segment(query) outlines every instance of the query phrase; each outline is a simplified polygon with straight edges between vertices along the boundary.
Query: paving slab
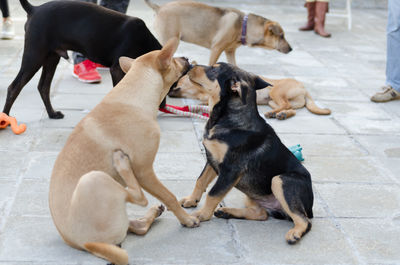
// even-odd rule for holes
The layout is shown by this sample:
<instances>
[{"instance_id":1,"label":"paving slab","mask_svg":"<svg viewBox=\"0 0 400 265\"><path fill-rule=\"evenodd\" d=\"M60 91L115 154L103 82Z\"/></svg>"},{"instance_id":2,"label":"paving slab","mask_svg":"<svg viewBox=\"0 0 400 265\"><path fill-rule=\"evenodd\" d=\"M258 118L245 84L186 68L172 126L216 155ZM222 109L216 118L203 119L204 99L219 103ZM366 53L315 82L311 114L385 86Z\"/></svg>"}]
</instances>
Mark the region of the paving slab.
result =
<instances>
[{"instance_id":1,"label":"paving slab","mask_svg":"<svg viewBox=\"0 0 400 265\"><path fill-rule=\"evenodd\" d=\"M304 108L297 111L296 116L285 121L268 120L286 146L301 144L305 160L303 164L312 173L314 198L312 229L296 246L288 246L283 237L292 226L292 222L273 219L261 222L242 220L222 220L214 217L195 229L184 228L170 211L163 212L145 237L129 234L122 245L128 252L132 264L399 264L400 196L400 101L378 104L370 102L369 97L380 89L385 81L386 42L385 37L387 13L385 0L353 1L353 29L347 31L347 20L339 17L327 16L326 27L334 36L329 39L321 38L312 32L299 32L297 28L305 22L306 11L298 0L212 1L205 3L235 8L256 13L280 23L293 50L290 54L244 46L239 48L236 54L238 66L253 73L272 78L295 78L303 83L318 105L332 109L332 114L327 116L314 115ZM48 205L48 187L54 161L74 127L112 88L109 71L100 71L103 81L99 84L82 84L72 77L72 63L61 59L52 84L51 95L54 108L66 114L63 120L50 120L37 90L40 74L40 70L21 92L10 113L29 127L23 135L15 136L9 128L0 131L0 265L59 265L94 265L108 263L87 253L73 249L64 243L51 220ZM165 186L179 199L190 194L205 163L204 147L201 142L205 121L159 113L158 118L161 131L160 147L154 163L155 172ZM4 104L8 87L19 70L23 50L25 14L18 1L9 1L17 35L13 41L0 41L0 104ZM204 64L208 64L209 50L192 44L181 42L176 54ZM142 18L153 33L154 12L141 0L132 0L127 13ZM145 192L150 206L144 207L127 204L129 218L140 218L151 205L161 204L158 200ZM220 204L231 207L244 207L244 194L234 188ZM195 100L168 98L168 103L181 106L200 104ZM345 8L345 0L331 1L331 14ZM260 115L271 109L266 106L259 106ZM185 210L190 213L203 206L205 195L197 208ZM48 0L30 0L35 6ZM153 0L160 5L170 0ZM219 60L227 60L224 53Z\"/></svg>"}]
</instances>

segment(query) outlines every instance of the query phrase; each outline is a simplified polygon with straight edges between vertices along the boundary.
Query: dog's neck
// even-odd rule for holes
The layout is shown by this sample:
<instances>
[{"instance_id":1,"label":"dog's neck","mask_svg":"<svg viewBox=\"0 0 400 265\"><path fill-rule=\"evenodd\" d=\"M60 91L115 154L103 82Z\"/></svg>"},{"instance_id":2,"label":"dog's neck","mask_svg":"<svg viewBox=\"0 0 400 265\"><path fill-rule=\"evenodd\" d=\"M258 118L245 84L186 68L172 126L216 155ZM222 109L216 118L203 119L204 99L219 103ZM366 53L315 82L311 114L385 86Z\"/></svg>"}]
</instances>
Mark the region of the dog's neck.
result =
<instances>
[{"instance_id":1,"label":"dog's neck","mask_svg":"<svg viewBox=\"0 0 400 265\"><path fill-rule=\"evenodd\" d=\"M149 67L141 65L137 65L134 63L131 68L120 82L112 90L106 97L104 100L108 102L113 102L117 101L123 104L134 106L134 107L139 106L142 111L150 114L155 118L157 117L158 109L161 102L161 95L163 91L164 81L163 83L162 77L159 72Z\"/></svg>"},{"instance_id":2,"label":"dog's neck","mask_svg":"<svg viewBox=\"0 0 400 265\"><path fill-rule=\"evenodd\" d=\"M251 46L255 45L264 41L264 23L266 19L252 13L250 13L249 12L247 21L246 40L246 45Z\"/></svg>"}]
</instances>

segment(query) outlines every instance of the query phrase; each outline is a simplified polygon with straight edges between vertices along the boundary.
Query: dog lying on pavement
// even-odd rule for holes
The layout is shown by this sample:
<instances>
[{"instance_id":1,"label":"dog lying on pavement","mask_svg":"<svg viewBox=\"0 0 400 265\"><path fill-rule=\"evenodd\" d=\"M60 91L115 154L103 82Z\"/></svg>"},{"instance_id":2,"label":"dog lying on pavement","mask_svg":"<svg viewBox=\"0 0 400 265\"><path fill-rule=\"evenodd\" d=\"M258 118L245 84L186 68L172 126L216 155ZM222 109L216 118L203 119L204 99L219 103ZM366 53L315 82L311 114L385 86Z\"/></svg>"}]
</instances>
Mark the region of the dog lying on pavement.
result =
<instances>
[{"instance_id":1,"label":"dog lying on pavement","mask_svg":"<svg viewBox=\"0 0 400 265\"><path fill-rule=\"evenodd\" d=\"M25 25L25 41L23 57L19 73L9 87L3 112L8 115L13 104L22 89L40 68L43 68L38 87L40 94L50 118L59 119L65 117L62 113L53 109L50 99L50 87L58 63L61 57L68 59L67 50L72 50L82 53L91 60L110 68L112 79L114 87L121 80L124 74L119 65L118 61L121 56L127 56L131 58L135 58L148 52L161 49L161 45L148 29L141 19L127 16L115 11L90 3L75 1L52 1L39 6L33 6L26 0L20 0L22 6L27 13L28 19Z\"/></svg>"},{"instance_id":2,"label":"dog lying on pavement","mask_svg":"<svg viewBox=\"0 0 400 265\"><path fill-rule=\"evenodd\" d=\"M183 226L194 227L199 225L198 218L188 215L181 207L176 198L158 179L153 170L153 164L160 140L160 130L157 121L158 107L172 85L190 66L186 58L172 58L179 42L177 38L168 42L161 51L153 51L134 60L126 57L120 58L121 68L127 74L75 128L55 162L50 182L49 203L53 220L64 241L74 248L81 249L117 264L128 264L128 258L126 252L115 246L124 240L128 230L140 234L146 233L155 218L162 212L163 207L152 207L143 219L128 221L125 205L126 202L146 205L147 201L142 192L142 188L163 202L176 216Z\"/></svg>"},{"instance_id":3,"label":"dog lying on pavement","mask_svg":"<svg viewBox=\"0 0 400 265\"><path fill-rule=\"evenodd\" d=\"M294 79L287 78L285 79L270 79L263 77L259 77L273 86L271 87L266 87L256 91L257 97L256 101L258 105L269 105L273 110L265 113L265 117L270 118L276 118L281 120L289 118L295 115L296 113L295 109L299 109L305 106L311 113L322 115L328 115L332 112L328 109L321 109L316 105L311 96L302 83ZM196 65L184 76L180 78L176 84L171 89L168 95L171 97L178 97L198 99L204 104L208 104L211 87L207 87L206 83L210 80L203 80L203 72L210 73L206 76L208 79L212 72L216 72L220 71L220 68L198 65Z\"/></svg>"},{"instance_id":4,"label":"dog lying on pavement","mask_svg":"<svg viewBox=\"0 0 400 265\"><path fill-rule=\"evenodd\" d=\"M201 3L190 1L174 1L161 6L156 5L148 0L144 0L156 13L156 17L154 25L159 39L162 43L173 37L177 37L184 41L196 44L211 50L209 65L215 64L222 52L225 52L229 63L236 65L235 54L236 49L241 45L247 45L250 47L258 47L266 49L275 49L283 53L289 53L292 49L284 37L284 32L282 28L278 23L251 13L247 15L243 12L233 8L228 8L214 7Z\"/></svg>"},{"instance_id":5,"label":"dog lying on pavement","mask_svg":"<svg viewBox=\"0 0 400 265\"><path fill-rule=\"evenodd\" d=\"M256 102L256 91L269 85L265 81L238 68L221 62L210 69L219 69L206 71L207 68L198 68L197 71L202 72L202 79L207 81L209 87L213 87L214 92L210 98L209 103L211 114L204 131L203 142L207 157L207 161L191 195L180 200L183 207L196 207L203 193L214 178L218 176L217 181L207 195L205 203L201 209L192 214L202 221L207 221L214 215L221 218L242 218L252 220L266 220L269 214L273 216L290 218L294 223L294 227L287 232L286 239L289 244L295 244L312 227L309 218L313 218L313 194L310 174L289 150L284 146L275 132L258 113ZM247 195L246 209L239 209L222 207L214 211L225 195L234 187L238 189ZM199 72L197 78L201 77Z\"/></svg>"}]
</instances>

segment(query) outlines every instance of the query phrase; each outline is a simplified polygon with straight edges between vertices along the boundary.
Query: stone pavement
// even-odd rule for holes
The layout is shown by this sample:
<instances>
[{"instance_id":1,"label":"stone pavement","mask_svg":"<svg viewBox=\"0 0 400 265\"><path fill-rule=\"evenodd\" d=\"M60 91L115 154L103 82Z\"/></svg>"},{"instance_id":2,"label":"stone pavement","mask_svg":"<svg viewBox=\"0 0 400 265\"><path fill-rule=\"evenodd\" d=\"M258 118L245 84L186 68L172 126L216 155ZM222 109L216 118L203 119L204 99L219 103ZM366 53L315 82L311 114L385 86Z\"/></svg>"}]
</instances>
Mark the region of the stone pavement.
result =
<instances>
[{"instance_id":1,"label":"stone pavement","mask_svg":"<svg viewBox=\"0 0 400 265\"><path fill-rule=\"evenodd\" d=\"M223 220L214 218L195 229L183 228L171 213L163 213L146 236L128 235L122 246L128 251L132 264L400 264L400 101L381 104L370 103L369 97L385 83L385 42L386 10L353 9L354 25L352 32L347 31L345 19L334 17L327 18L327 28L334 36L330 39L323 39L310 32L298 32L297 27L303 23L306 15L302 4L263 4L259 1L251 4L241 4L234 0L236 8L256 13L280 22L294 51L287 55L272 51L242 47L236 52L239 66L249 71L272 78L293 77L302 80L319 105L332 108L332 116L316 116L304 109L298 111L296 116L286 121L268 120L286 145L302 144L305 158L304 164L312 173L315 198L313 228L296 246L286 245L284 235L291 226L290 222L272 219L262 222L239 220ZM72 65L63 59L59 65L52 86L52 101L55 108L64 112L64 120L52 120L48 118L36 87L39 79L39 74L26 86L14 104L11 114L28 125L27 132L17 137L9 129L0 131L0 264L106 264L106 262L91 255L71 248L64 243L53 225L48 208L48 188L51 171L56 157L74 126L111 88L110 75L103 71L103 82L98 85L81 84L71 76ZM200 140L204 125L203 121L160 114L159 119L162 131L161 145L155 163L156 172L164 184L180 198L190 193L205 161L203 148ZM11 41L0 40L0 106L4 104L7 88L19 69L23 47L23 26L25 14L17 1L11 0L11 12L16 23L17 37ZM207 63L209 51L191 44L181 43L177 54L187 56L201 63ZM141 0L132 0L128 13L145 19L147 26L152 29L153 12ZM243 207L242 194L233 190L223 203L230 206ZM133 219L141 216L146 209L129 205L128 210ZM190 100L172 99L171 104L195 103ZM218 1L218 5L229 6L229 1ZM151 205L158 201L147 195ZM260 112L266 111L268 107L260 106Z\"/></svg>"}]
</instances>

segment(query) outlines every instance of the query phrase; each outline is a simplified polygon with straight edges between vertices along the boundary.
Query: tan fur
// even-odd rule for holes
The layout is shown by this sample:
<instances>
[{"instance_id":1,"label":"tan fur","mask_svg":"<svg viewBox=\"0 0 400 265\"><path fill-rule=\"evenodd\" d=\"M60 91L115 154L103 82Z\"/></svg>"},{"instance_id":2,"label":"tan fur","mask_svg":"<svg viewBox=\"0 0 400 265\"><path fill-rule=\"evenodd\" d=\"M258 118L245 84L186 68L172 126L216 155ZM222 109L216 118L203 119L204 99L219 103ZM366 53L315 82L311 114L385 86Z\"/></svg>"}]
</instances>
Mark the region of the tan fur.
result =
<instances>
[{"instance_id":1,"label":"tan fur","mask_svg":"<svg viewBox=\"0 0 400 265\"><path fill-rule=\"evenodd\" d=\"M216 140L210 140L207 139L203 140L203 142L204 146L213 154L213 158L221 164L225 157L225 155L228 149L228 145L226 143L220 142Z\"/></svg>"},{"instance_id":2,"label":"tan fur","mask_svg":"<svg viewBox=\"0 0 400 265\"><path fill-rule=\"evenodd\" d=\"M216 216L223 215L230 215L236 218L242 219L253 220L263 221L268 219L268 215L267 211L263 208L256 202L250 198L246 196L246 208L239 209L237 208L232 208L224 207L218 208L215 214Z\"/></svg>"},{"instance_id":3,"label":"tan fur","mask_svg":"<svg viewBox=\"0 0 400 265\"><path fill-rule=\"evenodd\" d=\"M161 51L153 51L134 60L124 57L119 60L127 75L105 97L74 129L55 162L50 183L49 201L52 217L56 227L64 240L73 247L86 250L117 264L125 263L113 258L115 253L113 245L121 243L126 236L128 229L136 231L126 214L126 201L146 205L147 201L142 192L141 187L163 202L177 217L181 223L189 227L199 226L198 219L187 214L180 206L175 196L159 181L154 173L153 164L160 140L160 131L157 121L158 106L166 95L170 87L188 67L187 61L181 58L171 58L180 42L176 39L168 42ZM159 210L151 209L142 222L144 229L141 230L141 234L145 233L156 216L160 214ZM84 245L88 243L93 243L90 248ZM124 260L120 251L117 256Z\"/></svg>"},{"instance_id":4,"label":"tan fur","mask_svg":"<svg viewBox=\"0 0 400 265\"><path fill-rule=\"evenodd\" d=\"M308 225L309 227L310 221L305 219L291 211L284 197L282 185L282 181L280 177L281 176L277 176L272 179L271 186L272 191L275 197L279 202L284 210L292 219L294 223L294 227L288 231L285 237L288 242L293 243L299 240L307 231Z\"/></svg>"},{"instance_id":5,"label":"tan fur","mask_svg":"<svg viewBox=\"0 0 400 265\"><path fill-rule=\"evenodd\" d=\"M309 93L301 82L291 78L279 79L272 79L261 77L261 78L274 86L258 90L257 91L257 105L269 105L273 110L264 114L268 118L286 119L295 115L296 113L295 109L299 109L305 107L312 113L320 115L328 115L332 112L328 109L322 109L317 106ZM207 104L208 101L217 102L219 101L219 88L215 82L210 81L204 72L203 67L199 66L194 68L178 81L176 88L170 92L170 96L175 97L193 98L200 100L203 104Z\"/></svg>"},{"instance_id":6,"label":"tan fur","mask_svg":"<svg viewBox=\"0 0 400 265\"><path fill-rule=\"evenodd\" d=\"M205 4L191 1L173 1L161 6L155 5L148 0L145 0L148 5L156 11L156 17L154 26L160 41L163 45L170 37L177 37L184 41L196 44L211 50L209 65L212 65L216 63L222 52L225 52L229 63L236 65L235 54L236 49L241 45L242 20L245 14L237 9L231 8L223 8L210 6ZM279 24L257 15L250 13L248 16L246 40L247 45L251 47L258 47L266 49L275 49L286 54L291 51L290 45L285 41L283 30Z\"/></svg>"},{"instance_id":7,"label":"tan fur","mask_svg":"<svg viewBox=\"0 0 400 265\"><path fill-rule=\"evenodd\" d=\"M183 198L179 201L183 208L184 207L187 208L192 207L196 207L206 189L210 183L214 180L217 175L217 174L213 168L212 168L208 163L199 178L197 179L195 187L191 195Z\"/></svg>"}]
</instances>

